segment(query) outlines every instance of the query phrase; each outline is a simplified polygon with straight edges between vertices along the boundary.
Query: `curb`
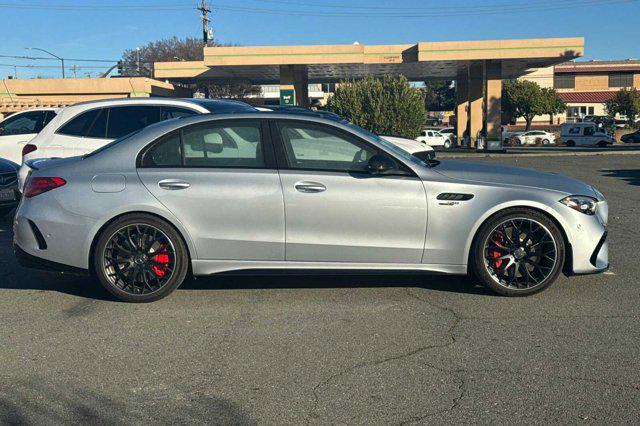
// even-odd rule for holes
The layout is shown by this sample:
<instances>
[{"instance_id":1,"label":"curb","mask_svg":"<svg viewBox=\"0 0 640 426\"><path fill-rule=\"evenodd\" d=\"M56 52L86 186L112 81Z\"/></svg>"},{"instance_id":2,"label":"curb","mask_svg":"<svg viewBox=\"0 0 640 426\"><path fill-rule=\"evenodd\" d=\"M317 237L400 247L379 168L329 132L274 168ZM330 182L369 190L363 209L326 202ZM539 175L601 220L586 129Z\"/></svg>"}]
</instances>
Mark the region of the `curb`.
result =
<instances>
[{"instance_id":1,"label":"curb","mask_svg":"<svg viewBox=\"0 0 640 426\"><path fill-rule=\"evenodd\" d=\"M623 151L608 151L586 152L559 152L531 153L527 152L513 153L468 153L452 154L437 152L436 158L444 159L463 158L509 158L518 157L522 158L531 157L557 157L580 156L597 156L620 155L640 155L640 150L625 150Z\"/></svg>"}]
</instances>

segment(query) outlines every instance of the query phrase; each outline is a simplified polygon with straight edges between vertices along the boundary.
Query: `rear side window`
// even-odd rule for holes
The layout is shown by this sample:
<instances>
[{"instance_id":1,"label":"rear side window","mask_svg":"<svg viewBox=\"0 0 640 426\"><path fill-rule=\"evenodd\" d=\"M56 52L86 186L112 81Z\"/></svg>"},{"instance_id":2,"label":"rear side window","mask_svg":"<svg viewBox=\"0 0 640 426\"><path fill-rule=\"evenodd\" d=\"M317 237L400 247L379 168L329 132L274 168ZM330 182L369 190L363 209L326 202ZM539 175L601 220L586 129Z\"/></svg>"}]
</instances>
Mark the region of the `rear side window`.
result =
<instances>
[{"instance_id":1,"label":"rear side window","mask_svg":"<svg viewBox=\"0 0 640 426\"><path fill-rule=\"evenodd\" d=\"M94 109L80 114L65 124L61 128L57 133L71 136L78 136L83 137L87 133L97 116L101 109Z\"/></svg>"},{"instance_id":2,"label":"rear side window","mask_svg":"<svg viewBox=\"0 0 640 426\"><path fill-rule=\"evenodd\" d=\"M110 108L108 123L107 138L112 139L116 139L154 123L158 122L160 118L160 106L135 106L115 107Z\"/></svg>"},{"instance_id":3,"label":"rear side window","mask_svg":"<svg viewBox=\"0 0 640 426\"><path fill-rule=\"evenodd\" d=\"M257 121L219 122L207 123L190 126L165 136L156 141L143 153L140 164L141 167L173 167L177 166L190 167L225 168L266 168L261 128L261 124L258 120Z\"/></svg>"},{"instance_id":4,"label":"rear side window","mask_svg":"<svg viewBox=\"0 0 640 426\"><path fill-rule=\"evenodd\" d=\"M182 165L181 143L180 136L180 132L176 131L161 138L149 149L143 154L142 161L142 167L176 167Z\"/></svg>"},{"instance_id":5,"label":"rear side window","mask_svg":"<svg viewBox=\"0 0 640 426\"><path fill-rule=\"evenodd\" d=\"M46 111L44 117L43 123L42 124L42 128L43 128L57 115L55 111Z\"/></svg>"},{"instance_id":6,"label":"rear side window","mask_svg":"<svg viewBox=\"0 0 640 426\"><path fill-rule=\"evenodd\" d=\"M228 167L249 168L264 167L265 163L262 154L262 146L260 126L260 122L243 122L227 125L216 125L210 124L191 127L184 130L182 137L185 166L206 167Z\"/></svg>"},{"instance_id":7,"label":"rear side window","mask_svg":"<svg viewBox=\"0 0 640 426\"><path fill-rule=\"evenodd\" d=\"M87 132L85 136L93 138L106 138L106 127L107 123L108 109L100 109L92 124Z\"/></svg>"}]
</instances>

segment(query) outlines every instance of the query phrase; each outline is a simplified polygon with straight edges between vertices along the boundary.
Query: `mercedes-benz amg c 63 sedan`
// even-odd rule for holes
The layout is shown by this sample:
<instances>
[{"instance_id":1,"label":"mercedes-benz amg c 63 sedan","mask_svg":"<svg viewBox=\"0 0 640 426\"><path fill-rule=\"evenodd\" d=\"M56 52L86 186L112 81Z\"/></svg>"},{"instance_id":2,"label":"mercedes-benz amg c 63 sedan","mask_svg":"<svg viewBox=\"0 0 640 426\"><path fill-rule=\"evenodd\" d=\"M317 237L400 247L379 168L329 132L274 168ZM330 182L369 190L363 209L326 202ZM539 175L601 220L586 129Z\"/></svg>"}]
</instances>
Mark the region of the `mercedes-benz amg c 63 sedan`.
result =
<instances>
[{"instance_id":1,"label":"mercedes-benz amg c 63 sedan","mask_svg":"<svg viewBox=\"0 0 640 426\"><path fill-rule=\"evenodd\" d=\"M178 287L189 273L198 276L236 270L257 269L416 270L441 274L471 274L498 293L511 296L528 295L548 287L562 271L569 275L601 272L608 268L606 229L608 206L604 196L591 186L568 177L519 168L455 161L420 160L393 144L354 125L309 116L260 112L244 114L187 117L151 125L82 157L34 161L14 223L15 252L24 265L92 273L118 299L135 302L153 301L165 296Z\"/></svg>"}]
</instances>

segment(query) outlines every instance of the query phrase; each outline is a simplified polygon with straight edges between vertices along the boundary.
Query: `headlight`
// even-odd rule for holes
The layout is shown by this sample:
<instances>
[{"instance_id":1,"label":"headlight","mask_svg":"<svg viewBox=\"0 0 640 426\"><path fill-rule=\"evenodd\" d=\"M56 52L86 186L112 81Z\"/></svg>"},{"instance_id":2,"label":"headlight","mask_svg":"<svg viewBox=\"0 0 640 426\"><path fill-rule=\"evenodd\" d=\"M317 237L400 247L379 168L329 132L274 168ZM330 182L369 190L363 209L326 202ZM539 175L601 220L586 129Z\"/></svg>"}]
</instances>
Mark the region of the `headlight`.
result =
<instances>
[{"instance_id":1,"label":"headlight","mask_svg":"<svg viewBox=\"0 0 640 426\"><path fill-rule=\"evenodd\" d=\"M588 196L572 195L560 200L560 202L569 207L575 210L588 215L594 215L595 213L597 203L597 199Z\"/></svg>"}]
</instances>

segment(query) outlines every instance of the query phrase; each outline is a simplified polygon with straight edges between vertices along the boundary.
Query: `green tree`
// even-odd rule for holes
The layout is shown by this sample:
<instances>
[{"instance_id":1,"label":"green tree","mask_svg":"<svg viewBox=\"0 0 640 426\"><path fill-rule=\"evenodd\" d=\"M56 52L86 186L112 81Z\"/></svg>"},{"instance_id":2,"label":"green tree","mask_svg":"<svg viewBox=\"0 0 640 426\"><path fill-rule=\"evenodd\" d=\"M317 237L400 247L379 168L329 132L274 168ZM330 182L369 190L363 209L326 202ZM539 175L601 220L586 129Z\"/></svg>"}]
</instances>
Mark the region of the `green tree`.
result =
<instances>
[{"instance_id":1,"label":"green tree","mask_svg":"<svg viewBox=\"0 0 640 426\"><path fill-rule=\"evenodd\" d=\"M328 101L328 109L344 117L353 123L377 134L396 135L412 139L418 136L426 119L426 113L424 101L424 93L420 89L411 87L405 76L396 77L386 76L379 78L369 76L359 80L344 81L340 84L333 95Z\"/></svg>"},{"instance_id":2,"label":"green tree","mask_svg":"<svg viewBox=\"0 0 640 426\"><path fill-rule=\"evenodd\" d=\"M627 118L629 126L635 126L635 120L638 115L640 115L640 92L635 88L628 89L624 88L616 93L616 95L605 103L605 108L608 114L614 117L616 114L625 115Z\"/></svg>"},{"instance_id":3,"label":"green tree","mask_svg":"<svg viewBox=\"0 0 640 426\"><path fill-rule=\"evenodd\" d=\"M153 76L153 62L170 61L203 61L203 44L201 39L190 37L181 39L174 37L153 41L140 48L127 50L122 54L123 69L122 76ZM199 83L191 88L208 93L208 97L244 99L250 95L260 94L260 87L245 83L226 85L207 83ZM210 41L209 46L221 46L221 44Z\"/></svg>"},{"instance_id":4,"label":"green tree","mask_svg":"<svg viewBox=\"0 0 640 426\"><path fill-rule=\"evenodd\" d=\"M425 86L423 90L425 94L425 106L428 111L450 111L454 109L455 105L455 89L450 81L437 80L439 81L425 81Z\"/></svg>"},{"instance_id":5,"label":"green tree","mask_svg":"<svg viewBox=\"0 0 640 426\"><path fill-rule=\"evenodd\" d=\"M545 102L545 114L548 114L550 117L550 124L553 124L554 118L555 115L563 113L566 111L566 104L561 98L556 90L552 88L542 88L543 98Z\"/></svg>"},{"instance_id":6,"label":"green tree","mask_svg":"<svg viewBox=\"0 0 640 426\"><path fill-rule=\"evenodd\" d=\"M546 114L549 107L544 93L542 89L537 83L526 80L516 80L514 81L506 81L503 85L503 92L502 107L504 112L508 115L515 118L520 117L524 118L526 122L526 131L530 130L533 119L536 115Z\"/></svg>"}]
</instances>

